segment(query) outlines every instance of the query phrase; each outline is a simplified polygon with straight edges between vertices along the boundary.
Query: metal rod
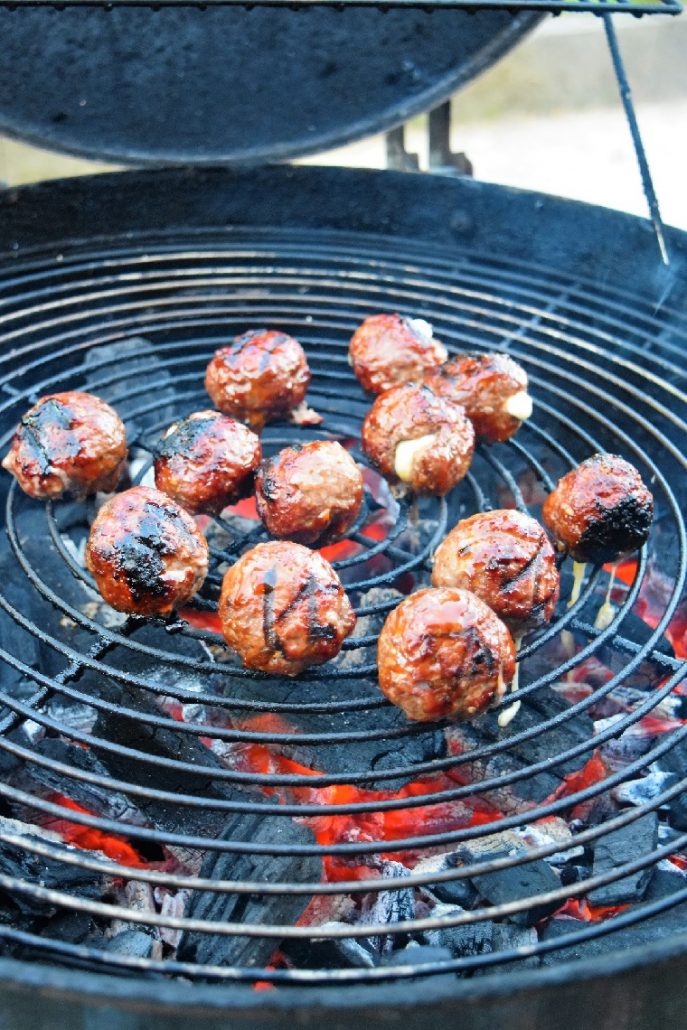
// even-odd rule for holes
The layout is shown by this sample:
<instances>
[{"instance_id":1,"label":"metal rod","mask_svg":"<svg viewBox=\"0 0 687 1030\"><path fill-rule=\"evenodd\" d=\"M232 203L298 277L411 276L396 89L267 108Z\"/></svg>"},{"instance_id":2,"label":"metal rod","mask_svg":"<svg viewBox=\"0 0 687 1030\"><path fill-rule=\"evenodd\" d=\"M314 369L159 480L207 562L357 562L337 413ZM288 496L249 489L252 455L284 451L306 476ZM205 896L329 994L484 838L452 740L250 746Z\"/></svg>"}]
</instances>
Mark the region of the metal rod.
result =
<instances>
[{"instance_id":1,"label":"metal rod","mask_svg":"<svg viewBox=\"0 0 687 1030\"><path fill-rule=\"evenodd\" d=\"M610 14L604 13L603 18L607 41L623 105L627 119L640 173L642 184L663 264L669 266L670 260L660 210L632 99L631 90L622 58L615 28Z\"/></svg>"}]
</instances>

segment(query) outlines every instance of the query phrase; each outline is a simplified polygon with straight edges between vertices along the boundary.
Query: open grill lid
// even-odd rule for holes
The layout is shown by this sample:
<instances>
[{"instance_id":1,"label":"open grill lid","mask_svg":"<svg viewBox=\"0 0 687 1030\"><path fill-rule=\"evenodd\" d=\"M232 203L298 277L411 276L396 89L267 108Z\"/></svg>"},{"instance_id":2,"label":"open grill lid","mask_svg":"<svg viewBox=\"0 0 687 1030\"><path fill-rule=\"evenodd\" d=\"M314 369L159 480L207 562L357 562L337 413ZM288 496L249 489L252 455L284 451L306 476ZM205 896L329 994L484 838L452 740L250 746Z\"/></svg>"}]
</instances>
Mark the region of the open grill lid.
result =
<instances>
[{"instance_id":1,"label":"open grill lid","mask_svg":"<svg viewBox=\"0 0 687 1030\"><path fill-rule=\"evenodd\" d=\"M385 130L441 103L458 87L489 66L538 22L539 12L424 10L362 8L293 10L269 7L151 8L102 9L77 7L62 9L0 9L0 37L4 41L0 73L0 131L58 150L129 164L202 163L237 164L281 160L328 149Z\"/></svg>"}]
</instances>

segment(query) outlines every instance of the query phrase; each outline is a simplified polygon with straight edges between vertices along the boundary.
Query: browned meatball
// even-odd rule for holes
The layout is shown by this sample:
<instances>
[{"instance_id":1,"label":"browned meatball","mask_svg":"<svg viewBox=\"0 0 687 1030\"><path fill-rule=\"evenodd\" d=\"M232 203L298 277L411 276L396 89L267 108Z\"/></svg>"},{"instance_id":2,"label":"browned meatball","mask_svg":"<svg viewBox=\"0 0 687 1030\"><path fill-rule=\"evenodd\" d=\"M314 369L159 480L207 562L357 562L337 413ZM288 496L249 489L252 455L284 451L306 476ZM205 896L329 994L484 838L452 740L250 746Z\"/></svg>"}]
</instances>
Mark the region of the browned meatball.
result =
<instances>
[{"instance_id":1,"label":"browned meatball","mask_svg":"<svg viewBox=\"0 0 687 1030\"><path fill-rule=\"evenodd\" d=\"M477 436L491 442L503 442L511 437L532 413L532 400L527 392L528 382L527 375L523 368L507 355L499 353L460 355L440 368L426 373L424 379L435 392L463 406L467 415L473 423Z\"/></svg>"},{"instance_id":2,"label":"browned meatball","mask_svg":"<svg viewBox=\"0 0 687 1030\"><path fill-rule=\"evenodd\" d=\"M216 514L251 491L253 474L263 456L259 437L241 423L213 411L207 410L195 413L171 426L156 446L154 458L155 482L157 487L190 512Z\"/></svg>"},{"instance_id":3,"label":"browned meatball","mask_svg":"<svg viewBox=\"0 0 687 1030\"><path fill-rule=\"evenodd\" d=\"M356 617L335 571L322 556L297 543L277 541L258 545L242 556L225 574L220 598L219 615L225 640L240 656L246 667L276 674L297 675L309 666L324 663L336 655L355 624Z\"/></svg>"},{"instance_id":4,"label":"browned meatball","mask_svg":"<svg viewBox=\"0 0 687 1030\"><path fill-rule=\"evenodd\" d=\"M324 544L343 536L356 520L362 504L363 484L362 474L352 457L337 441L315 441L302 446L296 445L285 449L263 463L256 476L256 492L257 510L269 533L274 537L293 540L305 544Z\"/></svg>"},{"instance_id":5,"label":"browned meatball","mask_svg":"<svg viewBox=\"0 0 687 1030\"><path fill-rule=\"evenodd\" d=\"M362 428L362 443L364 451L388 480L406 482L414 492L444 495L458 483L468 471L474 450L474 429L461 408L440 397L424 384L405 384L393 388L378 397L365 419Z\"/></svg>"},{"instance_id":6,"label":"browned meatball","mask_svg":"<svg viewBox=\"0 0 687 1030\"><path fill-rule=\"evenodd\" d=\"M575 561L599 564L615 561L624 554L635 550L642 546L648 537L653 517L653 497L644 484L637 469L621 457L611 454L596 454L583 462L564 476L545 501L542 512L544 521L552 533L559 550L567 551Z\"/></svg>"},{"instance_id":7,"label":"browned meatball","mask_svg":"<svg viewBox=\"0 0 687 1030\"><path fill-rule=\"evenodd\" d=\"M208 545L192 517L160 491L148 487L138 486L115 496L101 508L92 526L86 551L86 563L103 598L116 610L146 616L163 616L184 605L202 585L208 570Z\"/></svg>"},{"instance_id":8,"label":"browned meatball","mask_svg":"<svg viewBox=\"0 0 687 1030\"><path fill-rule=\"evenodd\" d=\"M80 498L100 491L109 492L115 489L125 467L127 452L125 428L117 413L98 397L78 390L44 396L24 415L14 435L11 447L2 464L17 480L23 491L32 497L42 499L58 498L69 492Z\"/></svg>"},{"instance_id":9,"label":"browned meatball","mask_svg":"<svg viewBox=\"0 0 687 1030\"><path fill-rule=\"evenodd\" d=\"M435 554L432 583L435 587L456 587L471 591L489 606L514 632L550 620L559 596L559 577L553 549L543 528L532 518L516 510L504 509L477 514L458 523L441 544Z\"/></svg>"},{"instance_id":10,"label":"browned meatball","mask_svg":"<svg viewBox=\"0 0 687 1030\"><path fill-rule=\"evenodd\" d=\"M425 370L438 366L447 359L447 352L443 344L434 338L431 325L422 319L408 319L396 314L382 314L369 317L358 327L350 341L349 358L358 379L365 389L375 393L380 393L396 385L420 378Z\"/></svg>"},{"instance_id":11,"label":"browned meatball","mask_svg":"<svg viewBox=\"0 0 687 1030\"><path fill-rule=\"evenodd\" d=\"M281 332L259 329L237 336L232 344L217 351L207 367L205 381L206 388L215 405L220 411L260 428L269 420L285 415L304 400L311 376L304 351L297 340Z\"/></svg>"},{"instance_id":12,"label":"browned meatball","mask_svg":"<svg viewBox=\"0 0 687 1030\"><path fill-rule=\"evenodd\" d=\"M463 719L480 714L502 697L515 672L515 647L508 629L486 604L469 591L453 588L425 588L407 598L389 614L379 637L378 652L379 686L388 699L403 709L408 718L417 721L431 721L448 717Z\"/></svg>"}]
</instances>

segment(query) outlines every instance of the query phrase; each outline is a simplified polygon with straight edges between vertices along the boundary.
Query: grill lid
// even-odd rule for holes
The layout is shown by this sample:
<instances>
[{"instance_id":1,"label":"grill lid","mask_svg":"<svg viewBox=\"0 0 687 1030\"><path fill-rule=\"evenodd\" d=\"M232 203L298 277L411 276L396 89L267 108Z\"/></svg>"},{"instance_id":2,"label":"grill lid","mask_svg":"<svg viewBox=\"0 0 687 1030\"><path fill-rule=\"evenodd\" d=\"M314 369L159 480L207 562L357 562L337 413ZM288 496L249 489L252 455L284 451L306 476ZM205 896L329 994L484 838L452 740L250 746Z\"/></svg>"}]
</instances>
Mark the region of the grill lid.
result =
<instances>
[{"instance_id":1,"label":"grill lid","mask_svg":"<svg viewBox=\"0 0 687 1030\"><path fill-rule=\"evenodd\" d=\"M280 160L315 152L372 135L436 105L512 47L542 17L538 12L442 11L313 8L301 10L231 7L105 10L101 8L56 10L41 6L35 9L0 10L3 59L0 71L0 131L59 150L129 164L160 163L245 163Z\"/></svg>"}]
</instances>

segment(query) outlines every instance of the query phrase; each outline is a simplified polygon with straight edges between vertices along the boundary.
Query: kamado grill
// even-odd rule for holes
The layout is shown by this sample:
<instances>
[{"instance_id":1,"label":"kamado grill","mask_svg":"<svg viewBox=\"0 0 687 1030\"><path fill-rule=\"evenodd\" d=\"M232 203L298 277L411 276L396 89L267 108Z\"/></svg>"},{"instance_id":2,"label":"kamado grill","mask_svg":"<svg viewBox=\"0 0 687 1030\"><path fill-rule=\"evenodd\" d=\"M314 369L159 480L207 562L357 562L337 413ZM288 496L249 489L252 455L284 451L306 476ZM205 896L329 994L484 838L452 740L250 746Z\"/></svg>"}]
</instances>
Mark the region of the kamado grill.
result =
<instances>
[{"instance_id":1,"label":"kamado grill","mask_svg":"<svg viewBox=\"0 0 687 1030\"><path fill-rule=\"evenodd\" d=\"M335 661L292 680L248 674L222 644L215 611L223 569L265 535L249 500L201 523L211 545L211 573L193 604L165 623L122 617L102 603L84 566L83 550L95 502L33 503L4 475L0 594L0 934L3 1026L187 1027L200 1017L209 1025L394 1024L533 1027L556 1024L633 1028L681 1024L681 983L687 971L687 818L682 791L687 783L685 473L686 236L662 226L613 212L446 176L276 166L240 170L180 168L114 174L6 191L0 201L1 439L3 454L20 415L45 392L90 390L114 405L127 423L133 482L149 482L152 446L173 419L207 405L202 373L213 350L247 327L274 326L300 338L314 374L307 401L324 417L320 426L268 425L262 438L267 455L296 440L339 438L365 468L364 510L347 539L326 549L358 613L358 626ZM378 692L374 649L383 620L403 596L428 582L432 552L459 517L495 506L534 513L561 474L598 449L621 453L636 465L657 501L649 544L616 570L588 567L579 597L570 607L571 563L562 566L562 597L551 625L527 637L520 652L520 710L504 729L497 722L513 698L474 724L412 724ZM369 404L347 363L348 338L364 316L379 310L427 318L450 351L507 351L530 375L535 413L510 443L479 447L469 476L445 500L396 498L359 452L360 425ZM469 37L475 66L487 59L484 40L525 28L510 13L400 12L415 25L452 24L455 67ZM265 16L264 8L152 11L85 11L83 25L112 24L111 58L126 18L143 16L172 47L175 19ZM10 54L3 76L29 74L18 57L31 23L51 21L55 53L77 25L67 10L0 11ZM311 29L364 13L322 7L287 13ZM233 141L212 136L201 157L227 158ZM120 127L119 156L139 154L129 128ZM75 147L98 150L97 118ZM77 92L52 141L81 109ZM401 119L399 108L377 114L377 128ZM308 149L302 138L282 145L290 152ZM24 77L18 103L32 94Z\"/></svg>"}]
</instances>

